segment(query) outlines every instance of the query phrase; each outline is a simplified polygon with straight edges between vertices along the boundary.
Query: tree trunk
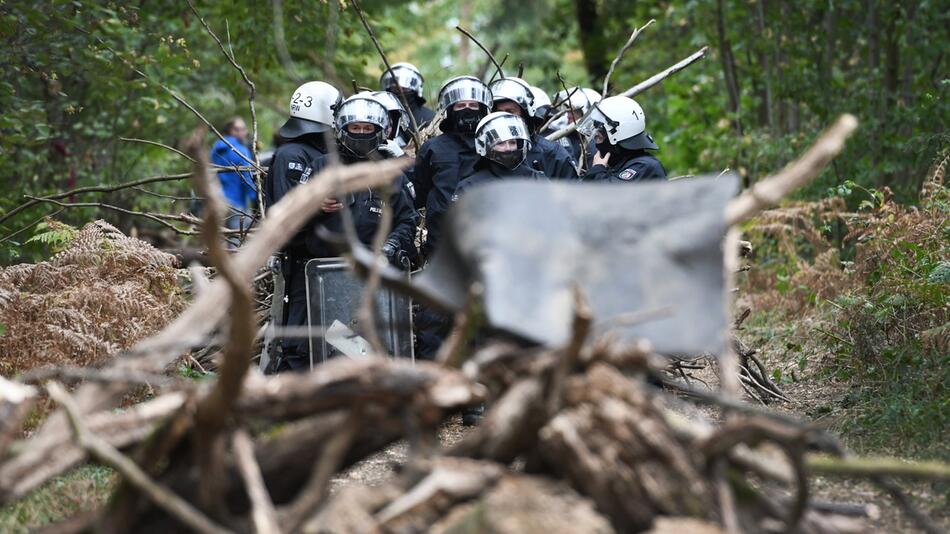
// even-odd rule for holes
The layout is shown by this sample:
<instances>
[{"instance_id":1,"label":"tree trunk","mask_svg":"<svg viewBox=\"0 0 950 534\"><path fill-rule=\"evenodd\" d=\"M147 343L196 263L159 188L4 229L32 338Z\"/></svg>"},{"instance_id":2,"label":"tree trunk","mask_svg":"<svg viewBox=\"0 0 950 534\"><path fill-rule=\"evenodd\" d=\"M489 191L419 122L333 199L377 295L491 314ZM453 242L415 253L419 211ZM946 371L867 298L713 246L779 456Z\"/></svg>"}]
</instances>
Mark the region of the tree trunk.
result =
<instances>
[{"instance_id":1,"label":"tree trunk","mask_svg":"<svg viewBox=\"0 0 950 534\"><path fill-rule=\"evenodd\" d=\"M742 128L739 115L740 109L740 90L736 72L736 66L731 44L726 34L723 9L722 0L717 0L717 26L718 42L723 72L729 99L729 108L733 115L733 125L737 135L742 135Z\"/></svg>"},{"instance_id":2,"label":"tree trunk","mask_svg":"<svg viewBox=\"0 0 950 534\"><path fill-rule=\"evenodd\" d=\"M762 107L764 123L773 135L777 135L777 130L774 118L774 97L772 83L773 72L771 60L769 54L761 44L757 51L758 60L762 68L764 84L764 95ZM766 0L759 0L755 5L755 16L757 31L762 38L766 35L765 15L766 9Z\"/></svg>"},{"instance_id":3,"label":"tree trunk","mask_svg":"<svg viewBox=\"0 0 950 534\"><path fill-rule=\"evenodd\" d=\"M585 63L591 83L595 87L603 80L608 70L609 63L607 47L607 35L601 17L598 13L596 0L575 0L576 13L580 40L583 51Z\"/></svg>"}]
</instances>

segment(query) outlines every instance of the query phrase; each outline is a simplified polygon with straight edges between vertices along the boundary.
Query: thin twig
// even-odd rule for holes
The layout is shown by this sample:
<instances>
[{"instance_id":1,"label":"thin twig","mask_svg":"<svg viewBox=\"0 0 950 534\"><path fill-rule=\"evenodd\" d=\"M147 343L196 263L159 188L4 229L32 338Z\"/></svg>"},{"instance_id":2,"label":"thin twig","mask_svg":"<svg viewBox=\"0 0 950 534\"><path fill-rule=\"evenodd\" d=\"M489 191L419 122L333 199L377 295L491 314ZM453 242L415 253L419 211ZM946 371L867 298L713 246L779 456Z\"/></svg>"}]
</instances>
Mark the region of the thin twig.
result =
<instances>
[{"instance_id":1,"label":"thin twig","mask_svg":"<svg viewBox=\"0 0 950 534\"><path fill-rule=\"evenodd\" d=\"M375 313L376 307L376 294L380 285L380 270L386 265L387 260L382 253L382 248L389 234L392 225L393 213L390 201L382 202L382 211L378 225L372 241L372 250L374 258L369 270L361 298L361 303L358 312L358 320L363 336L370 344L376 354L383 355L387 352L380 339L376 325ZM387 187L383 189L389 197L391 188Z\"/></svg>"},{"instance_id":2,"label":"thin twig","mask_svg":"<svg viewBox=\"0 0 950 534\"><path fill-rule=\"evenodd\" d=\"M254 456L254 446L252 440L245 430L238 430L233 434L232 443L236 463L243 480L252 507L251 516L257 534L280 534L280 530L275 509L264 482L260 468Z\"/></svg>"},{"instance_id":3,"label":"thin twig","mask_svg":"<svg viewBox=\"0 0 950 534\"><path fill-rule=\"evenodd\" d=\"M392 67L381 45L372 28L369 24L362 9L359 4L358 0L350 0L359 17L364 28L369 35L386 68L386 72L392 73ZM418 132L419 128L413 113L410 110L411 108L403 91L399 89L398 95L402 103L410 117L413 131L411 133L412 139L417 151L421 148L422 145L418 138Z\"/></svg>"},{"instance_id":4,"label":"thin twig","mask_svg":"<svg viewBox=\"0 0 950 534\"><path fill-rule=\"evenodd\" d=\"M574 314L572 326L572 335L568 344L564 349L552 374L547 399L547 412L549 417L553 417L560 408L563 402L564 386L568 376L574 368L584 344L591 329L592 317L592 311L579 286L574 287Z\"/></svg>"},{"instance_id":5,"label":"thin twig","mask_svg":"<svg viewBox=\"0 0 950 534\"><path fill-rule=\"evenodd\" d=\"M190 8L210 35L219 46L222 52L231 64L240 74L249 91L248 101L250 114L252 119L252 136L251 149L255 167L258 167L258 172L255 172L255 185L261 218L264 218L263 192L261 178L260 165L260 161L257 149L258 133L258 123L254 100L256 93L256 85L251 81L244 68L237 62L232 49L226 48L220 39L205 20L199 13L191 0L187 0Z\"/></svg>"},{"instance_id":6,"label":"thin twig","mask_svg":"<svg viewBox=\"0 0 950 534\"><path fill-rule=\"evenodd\" d=\"M137 464L100 438L88 431L81 419L79 408L72 396L58 383L50 382L46 387L50 397L64 409L77 443L99 461L111 467L120 473L122 477L161 508L195 531L211 534L221 534L231 532L216 524L186 501L166 488L153 481Z\"/></svg>"},{"instance_id":7,"label":"thin twig","mask_svg":"<svg viewBox=\"0 0 950 534\"><path fill-rule=\"evenodd\" d=\"M627 41L620 50L615 58L612 62L604 79L603 85L603 89L601 94L602 98L606 98L609 85L609 81L614 72L615 69L621 60L624 54L631 48L635 41L639 36L641 32L654 23L655 23L655 19L650 19L647 23L633 31Z\"/></svg>"},{"instance_id":8,"label":"thin twig","mask_svg":"<svg viewBox=\"0 0 950 534\"><path fill-rule=\"evenodd\" d=\"M456 29L462 33L471 40L487 55L489 59L496 68L496 73L503 79L506 77L502 68L502 65L497 61L492 53L477 39L469 32L460 26L456 26Z\"/></svg>"},{"instance_id":9,"label":"thin twig","mask_svg":"<svg viewBox=\"0 0 950 534\"><path fill-rule=\"evenodd\" d=\"M485 85L491 85L495 79L495 77L499 75L500 71L496 71L489 80L487 84ZM506 53L504 57L501 61L499 65L501 67L503 67L509 58L509 53Z\"/></svg>"},{"instance_id":10,"label":"thin twig","mask_svg":"<svg viewBox=\"0 0 950 534\"><path fill-rule=\"evenodd\" d=\"M187 159L192 163L194 163L194 159L178 149L163 143L157 141L135 138L119 137L119 140L156 146L175 153Z\"/></svg>"}]
</instances>

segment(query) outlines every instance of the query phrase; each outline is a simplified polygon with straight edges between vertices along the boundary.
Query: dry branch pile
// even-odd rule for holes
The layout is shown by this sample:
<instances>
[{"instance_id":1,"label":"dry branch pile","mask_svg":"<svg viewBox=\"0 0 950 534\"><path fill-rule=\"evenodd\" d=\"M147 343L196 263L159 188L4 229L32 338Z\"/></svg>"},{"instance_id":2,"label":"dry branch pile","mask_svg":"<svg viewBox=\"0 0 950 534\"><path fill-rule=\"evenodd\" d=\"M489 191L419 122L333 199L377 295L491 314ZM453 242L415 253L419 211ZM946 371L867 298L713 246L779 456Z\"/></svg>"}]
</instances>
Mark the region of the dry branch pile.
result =
<instances>
[{"instance_id":1,"label":"dry branch pile","mask_svg":"<svg viewBox=\"0 0 950 534\"><path fill-rule=\"evenodd\" d=\"M93 365L161 329L184 308L184 301L176 279L175 258L154 248L143 241L125 236L117 229L102 221L95 221L82 228L66 248L46 262L16 265L0 270L0 323L6 326L6 334L0 337L0 374L8 377L35 367L65 365Z\"/></svg>"}]
</instances>

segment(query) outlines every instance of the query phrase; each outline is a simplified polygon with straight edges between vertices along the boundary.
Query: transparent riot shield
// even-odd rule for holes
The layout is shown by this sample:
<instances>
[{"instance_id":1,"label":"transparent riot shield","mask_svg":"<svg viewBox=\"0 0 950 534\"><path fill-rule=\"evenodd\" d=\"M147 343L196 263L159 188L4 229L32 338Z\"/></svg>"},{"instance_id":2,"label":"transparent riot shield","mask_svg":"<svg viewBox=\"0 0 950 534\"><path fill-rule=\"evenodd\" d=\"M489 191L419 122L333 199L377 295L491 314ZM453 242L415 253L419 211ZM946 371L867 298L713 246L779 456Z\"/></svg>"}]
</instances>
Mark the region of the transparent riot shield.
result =
<instances>
[{"instance_id":1,"label":"transparent riot shield","mask_svg":"<svg viewBox=\"0 0 950 534\"><path fill-rule=\"evenodd\" d=\"M361 329L358 323L358 315L364 284L350 270L342 258L312 259L305 265L311 364L318 364L330 358L342 355L353 358L365 356L371 352L370 344L360 335ZM411 299L381 287L376 293L375 304L375 315L378 335L389 355L414 359L412 331Z\"/></svg>"}]
</instances>

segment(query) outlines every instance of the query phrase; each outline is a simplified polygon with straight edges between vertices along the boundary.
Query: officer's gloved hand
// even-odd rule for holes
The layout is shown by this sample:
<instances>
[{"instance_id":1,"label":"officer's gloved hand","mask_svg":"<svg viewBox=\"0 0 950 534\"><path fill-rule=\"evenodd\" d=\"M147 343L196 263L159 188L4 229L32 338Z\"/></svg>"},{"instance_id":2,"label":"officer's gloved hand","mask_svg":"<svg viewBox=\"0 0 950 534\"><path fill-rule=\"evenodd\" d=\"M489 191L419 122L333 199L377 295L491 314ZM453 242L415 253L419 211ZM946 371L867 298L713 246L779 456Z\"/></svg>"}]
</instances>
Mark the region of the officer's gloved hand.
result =
<instances>
[{"instance_id":1,"label":"officer's gloved hand","mask_svg":"<svg viewBox=\"0 0 950 534\"><path fill-rule=\"evenodd\" d=\"M376 149L387 158L397 158L406 154L401 147L393 140L388 140Z\"/></svg>"},{"instance_id":2,"label":"officer's gloved hand","mask_svg":"<svg viewBox=\"0 0 950 534\"><path fill-rule=\"evenodd\" d=\"M404 269L408 261L408 256L401 248L396 240L390 239L385 242L381 250L391 265L397 268Z\"/></svg>"}]
</instances>

